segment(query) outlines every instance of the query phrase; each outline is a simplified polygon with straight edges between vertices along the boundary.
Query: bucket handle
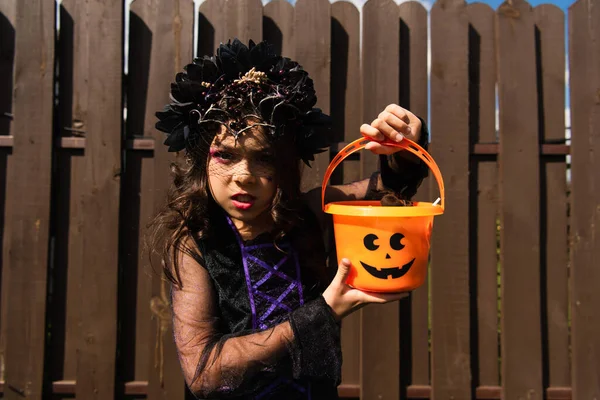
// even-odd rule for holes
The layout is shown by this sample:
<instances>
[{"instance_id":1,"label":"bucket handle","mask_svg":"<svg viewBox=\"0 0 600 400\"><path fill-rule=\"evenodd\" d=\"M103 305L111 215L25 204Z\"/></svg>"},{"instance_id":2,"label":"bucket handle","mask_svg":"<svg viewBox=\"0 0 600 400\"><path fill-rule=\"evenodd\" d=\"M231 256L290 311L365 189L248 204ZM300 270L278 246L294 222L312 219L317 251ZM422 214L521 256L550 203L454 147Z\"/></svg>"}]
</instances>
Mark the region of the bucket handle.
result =
<instances>
[{"instance_id":1,"label":"bucket handle","mask_svg":"<svg viewBox=\"0 0 600 400\"><path fill-rule=\"evenodd\" d=\"M383 145L400 148L409 151L421 159L432 171L439 187L441 202L440 206L443 212L445 205L445 195L443 179L439 168L434 160L428 152L415 142L404 137L400 142L394 142L390 140L386 140L379 142ZM338 152L329 165L325 173L322 185L322 192L321 196L322 202L322 209L325 210L325 191L329 180L335 168L346 158L353 153L362 149L373 139L365 136L350 143Z\"/></svg>"}]
</instances>

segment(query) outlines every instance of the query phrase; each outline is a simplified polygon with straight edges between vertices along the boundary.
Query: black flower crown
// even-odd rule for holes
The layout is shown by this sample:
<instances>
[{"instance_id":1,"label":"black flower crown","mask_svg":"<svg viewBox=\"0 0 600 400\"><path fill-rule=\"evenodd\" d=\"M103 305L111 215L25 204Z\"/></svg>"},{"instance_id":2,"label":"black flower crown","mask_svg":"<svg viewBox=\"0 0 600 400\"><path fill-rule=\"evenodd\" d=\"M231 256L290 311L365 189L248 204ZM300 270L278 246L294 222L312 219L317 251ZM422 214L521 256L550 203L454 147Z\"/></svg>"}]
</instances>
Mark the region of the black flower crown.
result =
<instances>
[{"instance_id":1,"label":"black flower crown","mask_svg":"<svg viewBox=\"0 0 600 400\"><path fill-rule=\"evenodd\" d=\"M175 82L171 84L171 101L163 110L155 113L159 120L156 124L157 129L168 134L164 144L169 146L169 151L191 150L199 135L205 134L218 123L226 126L236 138L248 127L243 121L251 117L259 122L274 139L292 135L298 155L307 165L314 160L314 155L326 150L329 144L330 117L314 106L317 100L313 82L298 63L275 53L273 47L264 41L258 44L250 40L248 48L236 38L232 43L221 44L215 56L198 58L184 68L184 72L177 73ZM231 124L226 121L237 121Z\"/></svg>"}]
</instances>

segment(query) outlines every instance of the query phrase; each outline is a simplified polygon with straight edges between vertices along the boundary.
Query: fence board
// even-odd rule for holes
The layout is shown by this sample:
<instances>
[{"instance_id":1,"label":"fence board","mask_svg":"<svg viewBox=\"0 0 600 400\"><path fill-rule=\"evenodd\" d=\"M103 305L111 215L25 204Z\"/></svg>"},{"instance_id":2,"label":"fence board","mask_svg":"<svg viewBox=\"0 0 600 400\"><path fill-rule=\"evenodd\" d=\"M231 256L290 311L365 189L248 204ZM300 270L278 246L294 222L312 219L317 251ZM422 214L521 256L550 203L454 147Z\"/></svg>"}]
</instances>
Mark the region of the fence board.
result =
<instances>
[{"instance_id":1,"label":"fence board","mask_svg":"<svg viewBox=\"0 0 600 400\"><path fill-rule=\"evenodd\" d=\"M477 300L477 336L471 339L477 341L477 347L471 347L477 351L477 368L474 372L477 386L495 386L499 384L498 341L498 268L497 245L498 189L497 185L498 171L496 157L485 157L472 161L471 166L475 175L471 181L471 201L475 208L471 210L473 218L471 222L472 263L471 270L474 275L471 280L477 280L474 287ZM467 11L470 25L469 31L469 119L471 142L492 143L496 142L496 59L494 10L486 4L469 4Z\"/></svg>"},{"instance_id":2,"label":"fence board","mask_svg":"<svg viewBox=\"0 0 600 400\"><path fill-rule=\"evenodd\" d=\"M465 2L458 0L436 2L431 13L432 56L431 75L431 128L436 132L432 141L433 153L444 176L446 191L446 209L444 215L436 218L432 239L432 266L431 270L432 310L432 393L435 398L471 399L470 327L469 268L469 154L468 59L468 19Z\"/></svg>"},{"instance_id":3,"label":"fence board","mask_svg":"<svg viewBox=\"0 0 600 400\"><path fill-rule=\"evenodd\" d=\"M263 11L263 39L267 41L274 46L277 53L283 56L295 59L294 17L294 8L290 3L285 0L274 0L265 5Z\"/></svg>"},{"instance_id":4,"label":"fence board","mask_svg":"<svg viewBox=\"0 0 600 400\"><path fill-rule=\"evenodd\" d=\"M600 12L597 1L579 0L569 9L569 36L571 89L572 133L572 237L571 269L572 361L572 382L574 399L600 397L600 325L597 314L597 306L600 302L600 293L596 285L600 280L600 272L597 266L600 255L600 177L597 171L600 170L600 111L598 105L600 101L600 20Z\"/></svg>"},{"instance_id":5,"label":"fence board","mask_svg":"<svg viewBox=\"0 0 600 400\"><path fill-rule=\"evenodd\" d=\"M536 85L534 23L531 6L522 0L518 0L511 3L505 3L497 10L498 65L498 83L500 135L499 171L500 175L500 201L502 288L502 377L503 393L506 398L520 398L543 399L542 384L540 312L540 215L539 211L540 199L537 91ZM510 206L515 201L519 201L519 207Z\"/></svg>"},{"instance_id":6,"label":"fence board","mask_svg":"<svg viewBox=\"0 0 600 400\"><path fill-rule=\"evenodd\" d=\"M327 115L330 111L330 89L329 85L330 79L331 53L331 5L328 0L298 0L295 5L295 28L297 32L303 32L303 35L295 35L296 45L296 57L298 62L310 75L313 80L318 99L316 107L321 108ZM315 159L311 164L311 168L304 168L302 190L305 191L321 185L323 176L329 164L329 156L328 152L315 155Z\"/></svg>"},{"instance_id":7,"label":"fence board","mask_svg":"<svg viewBox=\"0 0 600 400\"><path fill-rule=\"evenodd\" d=\"M150 366L154 361L150 350L152 329L150 309L147 304L151 295L151 274L144 267L147 258L143 254L144 222L147 221L154 209L152 184L153 180L153 160L145 158L138 152L127 151L125 155L121 199L121 254L122 278L119 297L121 333L119 342L121 361L121 378L123 384L129 381L145 381L149 379ZM134 1L131 5L130 14L128 69L126 93L127 105L126 138L150 136L145 130L146 109L150 87L150 60L152 52L152 38L157 30L157 2ZM165 87L167 82L155 82L151 83Z\"/></svg>"},{"instance_id":8,"label":"fence board","mask_svg":"<svg viewBox=\"0 0 600 400\"><path fill-rule=\"evenodd\" d=\"M397 6L388 0L368 0L363 7L363 43L369 43L362 49L363 87L363 123L369 123L378 117L379 113L384 110L385 106L391 103L398 103L399 75L399 11ZM366 152L361 155L361 177L368 178L377 168L377 157ZM390 36L390 31L398 33Z\"/></svg>"},{"instance_id":9,"label":"fence board","mask_svg":"<svg viewBox=\"0 0 600 400\"><path fill-rule=\"evenodd\" d=\"M427 56L428 47L427 12L421 3L411 1L399 4L400 27L399 82L399 105L411 111L426 121L428 120L428 72L426 67L428 63ZM428 285L424 285L411 293L410 300L402 300L400 304L401 326L401 338L400 342L401 350L401 369L403 385L409 383L415 385L429 385L429 300ZM429 187L434 179L425 179L415 198L427 201L432 201L429 196L431 192L438 194L437 187L430 192Z\"/></svg>"},{"instance_id":10,"label":"fence board","mask_svg":"<svg viewBox=\"0 0 600 400\"><path fill-rule=\"evenodd\" d=\"M169 100L169 85L175 77L192 58L193 14L193 2L189 0L166 1L162 0L154 7L146 4L146 13L153 12L150 27L153 33L152 50L149 60L148 92L143 101L143 136L154 138L155 147L153 160L142 160L141 189L144 193L151 193L140 212L141 228L140 243L148 233L145 227L153 215L164 203L171 180L169 165L174 159L174 155L163 146L164 134L154 128L156 121L154 113L162 108ZM168 287L162 277L161 264L157 253L153 258L153 267L147 263L147 253L139 253L141 261L139 270L138 287L144 287L144 293L139 295L140 306L151 312L145 315L143 329L148 329L150 333L145 348L139 350L148 353L150 361L146 366L149 372L148 399L166 399L183 400L185 396L185 387L174 343L170 317Z\"/></svg>"},{"instance_id":11,"label":"fence board","mask_svg":"<svg viewBox=\"0 0 600 400\"><path fill-rule=\"evenodd\" d=\"M227 32L225 8L226 1L221 0L207 0L202 2L199 8L198 20L197 47L197 56L201 57L204 55L213 55L221 42L227 41Z\"/></svg>"},{"instance_id":12,"label":"fence board","mask_svg":"<svg viewBox=\"0 0 600 400\"><path fill-rule=\"evenodd\" d=\"M76 356L78 347L80 318L82 313L82 289L80 280L81 272L85 265L82 240L84 239L79 229L82 216L81 203L77 201L83 188L71 182L78 182L78 172L85 167L81 156L83 152L57 153L58 165L56 180L61 183L56 189L56 207L53 211L56 215L56 239L53 277L56 293L50 305L52 312L52 327L51 336L55 344L52 350L51 361L55 370L51 376L51 380L76 380L77 364ZM60 14L61 22L61 30L58 43L59 92L58 128L62 137L78 136L83 139L87 121L88 69L87 16L85 3L68 0L61 2ZM78 132L70 130L75 128Z\"/></svg>"},{"instance_id":13,"label":"fence board","mask_svg":"<svg viewBox=\"0 0 600 400\"><path fill-rule=\"evenodd\" d=\"M17 2L15 25L17 30L21 29L15 40L15 61L14 100L14 127L15 136L13 152L7 163L7 186L5 216L4 256L5 264L10 270L8 286L8 298L6 322L6 367L5 399L42 399L43 362L45 335L45 320L48 237L50 218L51 150L53 98L54 43L53 39L54 15L54 4L47 2L36 1L26 4Z\"/></svg>"},{"instance_id":14,"label":"fence board","mask_svg":"<svg viewBox=\"0 0 600 400\"><path fill-rule=\"evenodd\" d=\"M86 291L81 295L86 299L81 311L78 336L76 397L107 399L114 395L116 340L117 327L116 320L118 265L118 241L119 189L122 105L121 100L123 4L117 0L108 2L93 1L86 4L88 53L79 54L88 73L86 129L86 143L85 154L81 159L81 168L73 171L73 183L79 188L74 203L78 203L78 213L73 215L78 229L71 236L79 235L83 265L77 282ZM102 54L102 58L93 56L92 54Z\"/></svg>"},{"instance_id":15,"label":"fence board","mask_svg":"<svg viewBox=\"0 0 600 400\"><path fill-rule=\"evenodd\" d=\"M227 25L226 38L232 40L237 37L243 43L247 45L251 38L256 43L261 42L263 34L262 30L263 26L263 8L261 0L227 0L226 5L226 17Z\"/></svg>"},{"instance_id":16,"label":"fence board","mask_svg":"<svg viewBox=\"0 0 600 400\"><path fill-rule=\"evenodd\" d=\"M357 8L351 3L343 1L332 4L332 34L332 62L331 67L334 72L331 77L331 115L333 119L333 130L334 140L338 142L350 142L359 136L358 130L361 124L361 109L362 105L360 79L360 14ZM344 319L342 326L342 348L344 361L342 368L343 384L359 385L360 381L360 313L354 313ZM337 170L331 182L336 184L354 182L360 179L359 160L346 160ZM331 268L337 268L337 256L330 256Z\"/></svg>"},{"instance_id":17,"label":"fence board","mask_svg":"<svg viewBox=\"0 0 600 400\"><path fill-rule=\"evenodd\" d=\"M362 60L363 58L363 121L370 124L389 103L398 103L399 95L399 9L392 0L370 0L363 6L363 43L368 45L363 46ZM373 398L400 399L400 385L398 381L400 372L399 335L399 304L395 302L390 304L367 307L361 311L362 326L361 337L361 398ZM377 168L377 157L364 151L361 155L361 177L368 178Z\"/></svg>"},{"instance_id":18,"label":"fence board","mask_svg":"<svg viewBox=\"0 0 600 400\"><path fill-rule=\"evenodd\" d=\"M14 53L15 49L16 0L0 2L0 129L0 135L12 135L12 120L5 113L12 114ZM4 381L4 371L6 348L6 328L8 301L9 268L5 267L3 252L0 252L0 356L0 382ZM1 149L0 154L0 237L4 237L4 233L7 229L5 224L6 176L7 161L10 153L10 149Z\"/></svg>"},{"instance_id":19,"label":"fence board","mask_svg":"<svg viewBox=\"0 0 600 400\"><path fill-rule=\"evenodd\" d=\"M546 292L542 299L542 329L544 352L543 358L545 383L552 387L565 387L570 385L568 306L568 265L566 157L542 157L541 171L542 187L542 205L541 209L542 227L542 280L542 291ZM564 13L558 7L551 5L541 5L534 9L538 79L538 90L540 138L543 142L554 141L563 142L565 138L565 62L564 52L565 44Z\"/></svg>"}]
</instances>

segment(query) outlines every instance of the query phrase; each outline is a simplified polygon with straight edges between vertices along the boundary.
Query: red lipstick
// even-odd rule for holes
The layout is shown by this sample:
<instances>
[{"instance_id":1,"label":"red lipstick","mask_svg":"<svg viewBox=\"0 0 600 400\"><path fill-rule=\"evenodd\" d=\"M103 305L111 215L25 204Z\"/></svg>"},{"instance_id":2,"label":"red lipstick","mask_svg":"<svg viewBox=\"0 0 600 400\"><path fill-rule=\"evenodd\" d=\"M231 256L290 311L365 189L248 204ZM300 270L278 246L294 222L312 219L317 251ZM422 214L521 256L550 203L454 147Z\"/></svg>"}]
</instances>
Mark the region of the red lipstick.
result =
<instances>
[{"instance_id":1,"label":"red lipstick","mask_svg":"<svg viewBox=\"0 0 600 400\"><path fill-rule=\"evenodd\" d=\"M231 197L232 201L232 204L237 208L242 210L246 210L250 208L251 208L255 201L255 197L250 195L246 193L237 193Z\"/></svg>"}]
</instances>

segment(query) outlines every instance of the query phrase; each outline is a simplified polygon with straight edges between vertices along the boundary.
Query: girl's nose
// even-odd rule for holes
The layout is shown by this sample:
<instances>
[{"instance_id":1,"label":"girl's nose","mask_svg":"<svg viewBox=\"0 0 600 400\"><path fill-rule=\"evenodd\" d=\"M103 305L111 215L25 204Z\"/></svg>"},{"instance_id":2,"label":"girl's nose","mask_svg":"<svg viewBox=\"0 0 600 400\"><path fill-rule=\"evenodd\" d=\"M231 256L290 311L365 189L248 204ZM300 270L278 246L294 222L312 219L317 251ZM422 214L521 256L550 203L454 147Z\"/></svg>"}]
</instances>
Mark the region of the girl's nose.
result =
<instances>
[{"instance_id":1,"label":"girl's nose","mask_svg":"<svg viewBox=\"0 0 600 400\"><path fill-rule=\"evenodd\" d=\"M256 181L255 177L250 170L250 167L247 162L242 162L237 165L233 175L233 180L240 184L250 184Z\"/></svg>"},{"instance_id":2,"label":"girl's nose","mask_svg":"<svg viewBox=\"0 0 600 400\"><path fill-rule=\"evenodd\" d=\"M242 184L251 184L255 182L256 181L254 176L248 172L240 174L240 173L234 175L234 179L237 183Z\"/></svg>"}]
</instances>

